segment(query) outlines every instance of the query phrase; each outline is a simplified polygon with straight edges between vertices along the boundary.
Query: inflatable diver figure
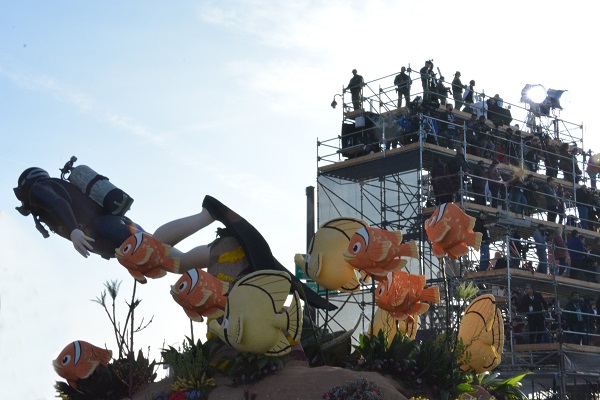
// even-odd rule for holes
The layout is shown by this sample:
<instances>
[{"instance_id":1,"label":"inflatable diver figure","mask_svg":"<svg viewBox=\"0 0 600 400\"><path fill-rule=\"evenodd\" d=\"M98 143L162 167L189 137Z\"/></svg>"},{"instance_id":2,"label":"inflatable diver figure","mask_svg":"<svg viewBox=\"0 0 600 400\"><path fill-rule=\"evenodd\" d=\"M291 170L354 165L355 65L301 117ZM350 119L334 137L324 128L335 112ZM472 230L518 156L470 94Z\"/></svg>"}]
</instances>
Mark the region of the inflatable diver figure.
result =
<instances>
[{"instance_id":1,"label":"inflatable diver figure","mask_svg":"<svg viewBox=\"0 0 600 400\"><path fill-rule=\"evenodd\" d=\"M151 235L145 232L142 227L132 221L121 213L115 214L101 205L68 180L50 177L46 170L35 167L27 169L20 175L17 186L13 191L22 204L17 209L23 216L32 215L38 229L45 237L49 236L42 223L52 231L71 241L76 250L86 258L92 252L107 259L114 258L117 250L132 236L139 235L139 250L145 236L148 245L143 248L147 255L142 258L142 265L138 259L132 263L127 263L124 257L120 257L121 262L137 280L144 283L146 275L153 278L163 276L165 269L171 272L182 273L193 268L206 268L209 263L210 250L208 245L201 245L185 253L173 247L184 239L217 220L224 224L227 232L239 241L253 270L269 269L283 271L289 274L294 283L293 289L298 291L303 299L316 308L336 309L336 307L327 302L303 284L275 259L266 241L256 229L240 216L211 196L206 196L202 204L203 209L200 213L170 222L160 227ZM164 265L152 264L157 257ZM130 247L136 248L137 242Z\"/></svg>"}]
</instances>

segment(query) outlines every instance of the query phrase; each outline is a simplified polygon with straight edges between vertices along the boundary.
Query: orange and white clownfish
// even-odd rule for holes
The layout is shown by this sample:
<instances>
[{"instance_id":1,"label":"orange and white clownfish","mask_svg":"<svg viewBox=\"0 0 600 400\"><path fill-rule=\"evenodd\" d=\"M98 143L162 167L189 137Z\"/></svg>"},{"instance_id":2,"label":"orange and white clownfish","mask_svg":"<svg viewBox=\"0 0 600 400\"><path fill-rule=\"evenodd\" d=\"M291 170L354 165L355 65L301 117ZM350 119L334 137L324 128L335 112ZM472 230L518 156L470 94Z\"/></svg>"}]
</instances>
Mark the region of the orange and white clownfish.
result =
<instances>
[{"instance_id":1,"label":"orange and white clownfish","mask_svg":"<svg viewBox=\"0 0 600 400\"><path fill-rule=\"evenodd\" d=\"M179 272L180 258L169 258L172 247L161 242L156 239L149 234L144 232L137 232L124 241L119 248L115 250L115 254L120 264L127 268L130 274L138 281L142 283L147 283L146 276L155 279L165 276L167 271L175 273Z\"/></svg>"},{"instance_id":2,"label":"orange and white clownfish","mask_svg":"<svg viewBox=\"0 0 600 400\"><path fill-rule=\"evenodd\" d=\"M391 316L399 320L407 320L410 322L414 321L414 317L426 312L430 306L424 302L440 303L439 287L435 286L424 288L426 284L426 277L423 275L412 274L402 271L396 271L388 274L387 278L380 281L375 293L376 303L380 308L390 313Z\"/></svg>"},{"instance_id":3,"label":"orange and white clownfish","mask_svg":"<svg viewBox=\"0 0 600 400\"><path fill-rule=\"evenodd\" d=\"M87 342L78 340L71 343L64 348L53 363L54 368L58 375L67 380L68 384L75 389L77 389L77 380L88 378L96 369L100 365L107 366L112 357L112 351L100 348Z\"/></svg>"},{"instance_id":4,"label":"orange and white clownfish","mask_svg":"<svg viewBox=\"0 0 600 400\"><path fill-rule=\"evenodd\" d=\"M468 246L472 246L475 250L479 250L481 244L482 234L473 232L473 228L475 223L475 218L468 215L456 205L452 203L444 203L437 208L429 219L425 222L425 229L428 237L432 244L432 252L434 256L441 258L447 254L453 259L457 258L468 253Z\"/></svg>"},{"instance_id":5,"label":"orange and white clownfish","mask_svg":"<svg viewBox=\"0 0 600 400\"><path fill-rule=\"evenodd\" d=\"M489 372L495 368L500 364L504 345L504 321L500 310L496 305L495 297L489 293L475 298L466 309L461 321L459 328L458 336L462 341L465 347L465 354L457 361L465 363L460 368L466 371L470 368L477 373Z\"/></svg>"},{"instance_id":6,"label":"orange and white clownfish","mask_svg":"<svg viewBox=\"0 0 600 400\"><path fill-rule=\"evenodd\" d=\"M402 245L402 233L399 231L389 231L378 228L368 226L359 229L352 237L344 254L344 259L353 267L375 275L386 276L388 272L400 270L405 267L408 261L399 257L406 256L404 257L419 258L419 253L416 243L412 241Z\"/></svg>"},{"instance_id":7,"label":"orange and white clownfish","mask_svg":"<svg viewBox=\"0 0 600 400\"><path fill-rule=\"evenodd\" d=\"M226 305L227 300L225 296L229 289L229 284L218 279L209 273L199 268L189 270L181 276L177 282L172 286L170 292L176 302L182 307L189 318L195 321L202 322L204 316L211 318L217 318L222 315Z\"/></svg>"}]
</instances>

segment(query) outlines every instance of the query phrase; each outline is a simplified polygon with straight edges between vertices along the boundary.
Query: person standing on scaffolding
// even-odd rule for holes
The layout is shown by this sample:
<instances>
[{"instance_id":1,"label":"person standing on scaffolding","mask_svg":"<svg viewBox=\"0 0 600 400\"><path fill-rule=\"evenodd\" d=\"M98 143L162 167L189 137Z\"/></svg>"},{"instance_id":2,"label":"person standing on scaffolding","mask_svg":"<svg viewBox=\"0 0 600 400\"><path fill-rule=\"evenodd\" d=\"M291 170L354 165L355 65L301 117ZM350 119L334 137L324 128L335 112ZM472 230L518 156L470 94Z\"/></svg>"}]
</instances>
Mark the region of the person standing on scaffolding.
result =
<instances>
[{"instance_id":1,"label":"person standing on scaffolding","mask_svg":"<svg viewBox=\"0 0 600 400\"><path fill-rule=\"evenodd\" d=\"M423 101L429 100L433 97L431 91L432 93L432 87L435 88L434 79L435 79L433 69L433 62L430 60L426 60L424 67L420 68L420 73L423 90Z\"/></svg>"},{"instance_id":2,"label":"person standing on scaffolding","mask_svg":"<svg viewBox=\"0 0 600 400\"><path fill-rule=\"evenodd\" d=\"M528 284L526 287L526 292L519 302L519 311L525 313L527 318L529 334L529 341L531 344L536 343L547 343L549 340L545 326L545 313L548 309L548 304L539 292L534 291L532 285Z\"/></svg>"},{"instance_id":3,"label":"person standing on scaffolding","mask_svg":"<svg viewBox=\"0 0 600 400\"><path fill-rule=\"evenodd\" d=\"M460 78L461 74L458 70L454 76L452 83L452 92L455 104L454 103L454 108L458 111L460 111L463 104L462 99L464 89L468 86L462 84Z\"/></svg>"},{"instance_id":4,"label":"person standing on scaffolding","mask_svg":"<svg viewBox=\"0 0 600 400\"><path fill-rule=\"evenodd\" d=\"M473 111L472 110L471 106L474 102L474 96L475 92L474 89L475 85L475 81L471 80L463 95L463 102L466 108L462 111L469 113Z\"/></svg>"},{"instance_id":5,"label":"person standing on scaffolding","mask_svg":"<svg viewBox=\"0 0 600 400\"><path fill-rule=\"evenodd\" d=\"M405 99L406 106L410 105L410 89L412 82L410 78L406 73L406 68L403 66L400 73L394 78L394 83L397 87L396 92L397 90L398 96L398 108L401 108L402 98L403 96Z\"/></svg>"},{"instance_id":6,"label":"person standing on scaffolding","mask_svg":"<svg viewBox=\"0 0 600 400\"><path fill-rule=\"evenodd\" d=\"M357 70L353 68L352 72L353 76L349 82L348 87L344 88L344 92L350 89L352 100L354 112L362 108L361 104L362 102L362 88L365 86L363 77L357 74Z\"/></svg>"}]
</instances>

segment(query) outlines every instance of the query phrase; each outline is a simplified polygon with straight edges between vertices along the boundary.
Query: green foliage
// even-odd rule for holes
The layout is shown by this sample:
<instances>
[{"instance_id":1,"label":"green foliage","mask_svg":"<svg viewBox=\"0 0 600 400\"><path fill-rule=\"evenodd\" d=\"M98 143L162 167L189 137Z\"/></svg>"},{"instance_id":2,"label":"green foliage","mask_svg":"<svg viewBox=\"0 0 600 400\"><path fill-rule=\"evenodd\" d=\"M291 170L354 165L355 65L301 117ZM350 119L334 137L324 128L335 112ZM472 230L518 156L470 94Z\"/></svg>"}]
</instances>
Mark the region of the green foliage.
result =
<instances>
[{"instance_id":1,"label":"green foliage","mask_svg":"<svg viewBox=\"0 0 600 400\"><path fill-rule=\"evenodd\" d=\"M368 381L364 378L360 377L356 382L349 382L342 386L336 386L328 390L322 397L323 399L332 400L380 400L384 398L380 390L372 381Z\"/></svg>"},{"instance_id":2,"label":"green foliage","mask_svg":"<svg viewBox=\"0 0 600 400\"><path fill-rule=\"evenodd\" d=\"M234 357L230 358L226 368L226 372L231 379L234 386L250 384L256 382L269 375L271 375L282 369L284 365L282 358L278 357L269 357L264 355L244 352L239 352Z\"/></svg>"},{"instance_id":3,"label":"green foliage","mask_svg":"<svg viewBox=\"0 0 600 400\"><path fill-rule=\"evenodd\" d=\"M527 400L527 396L519 389L521 386L521 380L530 373L526 373L503 380L499 379L499 373L484 373L477 376L481 386L487 389L491 394L500 399L513 400Z\"/></svg>"},{"instance_id":4,"label":"green foliage","mask_svg":"<svg viewBox=\"0 0 600 400\"><path fill-rule=\"evenodd\" d=\"M353 346L357 357L354 368L362 370L370 370L390 374L396 376L415 376L417 372L414 357L415 352L418 352L419 347L417 342L399 332L393 337L391 343L388 343L388 339L383 330L380 330L377 335L360 335L359 340L359 345Z\"/></svg>"},{"instance_id":5,"label":"green foliage","mask_svg":"<svg viewBox=\"0 0 600 400\"><path fill-rule=\"evenodd\" d=\"M425 342L421 344L420 349L415 358L416 367L419 372L417 378L433 389L434 393L439 392L441 399L449 398L450 394L471 391L470 382L471 381L469 373L462 370L457 360L461 358L465 352L465 348L461 341L455 341L454 336L450 337L442 334L437 336L432 342Z\"/></svg>"},{"instance_id":6,"label":"green foliage","mask_svg":"<svg viewBox=\"0 0 600 400\"><path fill-rule=\"evenodd\" d=\"M439 335L434 341L419 343L400 333L396 334L390 343L382 330L376 335L361 335L359 345L355 346L355 364L349 366L355 369L373 371L391 375L413 389L428 387L437 395L444 399L449 399L451 394L472 391L470 384L471 379L469 374L461 370L458 361L465 351L462 342L456 343L450 337Z\"/></svg>"},{"instance_id":7,"label":"green foliage","mask_svg":"<svg viewBox=\"0 0 600 400\"><path fill-rule=\"evenodd\" d=\"M175 376L183 378L199 378L207 371L209 364L209 360L207 356L209 352L207 347L199 339L195 345L190 338L186 336L186 341L183 342L181 351L170 346L168 348L161 351L161 355L165 363L169 365L173 370ZM209 345L211 344L207 341Z\"/></svg>"},{"instance_id":8,"label":"green foliage","mask_svg":"<svg viewBox=\"0 0 600 400\"><path fill-rule=\"evenodd\" d=\"M118 359L109 365L116 376L119 380L126 383L129 389L129 393L136 393L141 390L156 379L156 375L155 370L156 364L154 361L150 362L148 358L145 357L140 349L138 352L137 359L134 357L133 353L129 353L127 357Z\"/></svg>"},{"instance_id":9,"label":"green foliage","mask_svg":"<svg viewBox=\"0 0 600 400\"><path fill-rule=\"evenodd\" d=\"M203 344L199 339L196 344L188 336L183 343L181 352L171 346L161 351L162 358L173 370L175 377L171 390L175 392L198 393L202 394L197 398L207 398L210 392L215 386L215 382L212 377L214 368L211 364L211 349L219 347L214 340L208 340Z\"/></svg>"},{"instance_id":10,"label":"green foliage","mask_svg":"<svg viewBox=\"0 0 600 400\"><path fill-rule=\"evenodd\" d=\"M342 338L346 333L345 331L331 332L325 328L313 325L315 324L304 314L301 341L301 345L311 367L316 367L324 365L342 366L347 361L349 352L351 348L351 334L346 338Z\"/></svg>"}]
</instances>

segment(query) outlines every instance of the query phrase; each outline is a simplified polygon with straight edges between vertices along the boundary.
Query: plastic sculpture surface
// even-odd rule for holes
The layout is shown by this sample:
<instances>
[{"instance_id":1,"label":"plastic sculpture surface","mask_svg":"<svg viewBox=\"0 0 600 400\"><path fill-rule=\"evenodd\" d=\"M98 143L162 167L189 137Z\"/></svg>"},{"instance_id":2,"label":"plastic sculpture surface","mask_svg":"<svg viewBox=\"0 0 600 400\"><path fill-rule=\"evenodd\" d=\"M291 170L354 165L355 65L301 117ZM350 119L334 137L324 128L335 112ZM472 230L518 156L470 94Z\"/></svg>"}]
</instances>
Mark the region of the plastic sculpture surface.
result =
<instances>
[{"instance_id":1,"label":"plastic sculpture surface","mask_svg":"<svg viewBox=\"0 0 600 400\"><path fill-rule=\"evenodd\" d=\"M473 300L467 308L462 318L459 329L458 336L462 341L466 348L467 354L458 362L465 362L461 367L464 370L471 368L477 373L481 373L492 370L500 364L503 351L504 341L504 323L501 311L497 308L494 295L487 294L478 297Z\"/></svg>"},{"instance_id":2,"label":"plastic sculpture surface","mask_svg":"<svg viewBox=\"0 0 600 400\"><path fill-rule=\"evenodd\" d=\"M357 292L360 288L360 282L356 271L344 258L343 253L347 248L351 237L360 229L368 226L367 222L353 218L336 218L325 223L318 229L310 243L307 256L296 254L295 259L296 264L302 267L308 276L320 285L330 290L337 290L345 292Z\"/></svg>"},{"instance_id":3,"label":"plastic sculpture surface","mask_svg":"<svg viewBox=\"0 0 600 400\"><path fill-rule=\"evenodd\" d=\"M211 318L216 318L222 315L226 305L226 299L225 295L229 289L229 283L221 281L204 270L198 268L190 270L183 274L175 284L171 288L171 294L176 302L181 306L189 318L195 321L202 322L204 316Z\"/></svg>"},{"instance_id":4,"label":"plastic sculpture surface","mask_svg":"<svg viewBox=\"0 0 600 400\"><path fill-rule=\"evenodd\" d=\"M433 286L425 289L426 281L426 277L422 275L411 274L403 271L397 271L389 274L386 278L380 281L375 292L376 303L380 308L389 312L391 316L399 320L407 320L410 322L414 321L415 317L425 312L429 309L429 304L424 302L440 303L439 287Z\"/></svg>"},{"instance_id":5,"label":"plastic sculpture surface","mask_svg":"<svg viewBox=\"0 0 600 400\"><path fill-rule=\"evenodd\" d=\"M402 245L402 233L399 231L389 231L372 227L362 227L351 238L347 248L344 254L344 259L353 267L378 276L386 276L388 272L400 270L405 267L408 261L400 257L419 258L419 253L416 243L412 241Z\"/></svg>"},{"instance_id":6,"label":"plastic sculpture surface","mask_svg":"<svg viewBox=\"0 0 600 400\"><path fill-rule=\"evenodd\" d=\"M71 343L64 348L53 363L54 368L58 375L65 379L70 386L77 389L77 381L90 377L98 367L100 365L107 366L112 357L112 351L100 348L87 342L78 340Z\"/></svg>"},{"instance_id":7,"label":"plastic sculpture surface","mask_svg":"<svg viewBox=\"0 0 600 400\"><path fill-rule=\"evenodd\" d=\"M437 208L429 219L425 222L425 229L428 237L432 244L432 251L433 255L440 258L448 254L453 260L468 253L468 246L472 246L475 250L479 250L481 243L482 234L473 232L473 228L475 223L475 218L471 217L456 205L452 203L444 203Z\"/></svg>"},{"instance_id":8,"label":"plastic sculpture surface","mask_svg":"<svg viewBox=\"0 0 600 400\"><path fill-rule=\"evenodd\" d=\"M209 321L209 329L236 350L272 356L281 356L290 352L292 344L298 341L301 335L302 319L302 309L298 292L294 293L291 304L288 308L284 307L292 283L289 274L280 271L270 270L264 270L251 273L237 280L232 287L228 296L223 320L220 324L215 320Z\"/></svg>"},{"instance_id":9,"label":"plastic sculpture surface","mask_svg":"<svg viewBox=\"0 0 600 400\"><path fill-rule=\"evenodd\" d=\"M165 276L167 271L178 274L180 265L180 259L169 257L172 247L161 242L156 239L149 234L142 232L138 232L123 242L119 248L115 249L115 255L120 264L124 266L136 280L142 283L146 283L146 276L152 278L159 278Z\"/></svg>"},{"instance_id":10,"label":"plastic sculpture surface","mask_svg":"<svg viewBox=\"0 0 600 400\"><path fill-rule=\"evenodd\" d=\"M399 332L406 336L407 336L414 340L418 329L418 318L411 321L407 319L401 321L396 319L388 312L378 307L374 314L372 328L369 324L369 334L378 334L380 330L383 330L384 334L387 338L389 344L396 334Z\"/></svg>"}]
</instances>

